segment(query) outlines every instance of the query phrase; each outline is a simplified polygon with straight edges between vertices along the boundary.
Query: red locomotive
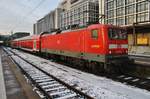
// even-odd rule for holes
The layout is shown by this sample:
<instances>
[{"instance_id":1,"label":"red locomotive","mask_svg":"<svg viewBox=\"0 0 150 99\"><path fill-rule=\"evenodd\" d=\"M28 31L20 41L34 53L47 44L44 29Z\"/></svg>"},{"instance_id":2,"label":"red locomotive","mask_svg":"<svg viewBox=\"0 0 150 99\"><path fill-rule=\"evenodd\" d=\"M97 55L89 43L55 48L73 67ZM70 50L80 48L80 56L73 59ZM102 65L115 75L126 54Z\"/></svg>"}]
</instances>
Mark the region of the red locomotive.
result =
<instances>
[{"instance_id":1,"label":"red locomotive","mask_svg":"<svg viewBox=\"0 0 150 99\"><path fill-rule=\"evenodd\" d=\"M49 34L44 34L31 36L19 39L14 40L11 45L18 48L34 52L40 53L44 53L48 55L56 58L56 56L62 59L66 60L70 62L71 61L78 64L82 64L84 60L84 62L88 63L88 68L96 69L94 68L101 67L96 65L93 66L93 62L95 64L103 64L103 68L104 66L106 68L109 64L113 64L123 62L128 60L128 47L127 34L124 28L119 27L111 25L95 24L82 29L70 30L64 31L58 34L57 33Z\"/></svg>"}]
</instances>

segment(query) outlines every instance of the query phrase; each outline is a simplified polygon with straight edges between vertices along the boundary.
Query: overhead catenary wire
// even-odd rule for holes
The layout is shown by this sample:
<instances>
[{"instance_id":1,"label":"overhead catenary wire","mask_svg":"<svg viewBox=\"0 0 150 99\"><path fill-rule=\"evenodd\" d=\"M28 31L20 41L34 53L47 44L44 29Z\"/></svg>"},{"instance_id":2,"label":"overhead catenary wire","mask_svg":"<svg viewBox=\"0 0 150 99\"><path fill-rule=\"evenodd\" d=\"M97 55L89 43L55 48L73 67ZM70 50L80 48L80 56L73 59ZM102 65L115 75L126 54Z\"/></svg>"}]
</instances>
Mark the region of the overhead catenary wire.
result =
<instances>
[{"instance_id":1,"label":"overhead catenary wire","mask_svg":"<svg viewBox=\"0 0 150 99\"><path fill-rule=\"evenodd\" d=\"M23 17L22 21L19 21L11 30L17 29L15 28L19 25L26 19L36 10L47 0L42 0L31 10Z\"/></svg>"}]
</instances>

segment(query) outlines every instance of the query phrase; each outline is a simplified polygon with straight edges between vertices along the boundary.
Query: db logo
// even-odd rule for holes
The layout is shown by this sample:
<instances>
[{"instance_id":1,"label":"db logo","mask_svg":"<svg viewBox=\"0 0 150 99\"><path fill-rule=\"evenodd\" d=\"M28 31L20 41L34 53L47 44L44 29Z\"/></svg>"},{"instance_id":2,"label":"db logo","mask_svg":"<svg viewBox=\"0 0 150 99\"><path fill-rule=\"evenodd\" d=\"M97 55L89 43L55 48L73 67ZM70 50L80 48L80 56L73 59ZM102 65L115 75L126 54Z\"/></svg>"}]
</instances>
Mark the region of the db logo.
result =
<instances>
[{"instance_id":1,"label":"db logo","mask_svg":"<svg viewBox=\"0 0 150 99\"><path fill-rule=\"evenodd\" d=\"M117 48L121 48L121 44L119 44L118 43Z\"/></svg>"},{"instance_id":2,"label":"db logo","mask_svg":"<svg viewBox=\"0 0 150 99\"><path fill-rule=\"evenodd\" d=\"M60 40L57 40L57 44L60 44Z\"/></svg>"}]
</instances>

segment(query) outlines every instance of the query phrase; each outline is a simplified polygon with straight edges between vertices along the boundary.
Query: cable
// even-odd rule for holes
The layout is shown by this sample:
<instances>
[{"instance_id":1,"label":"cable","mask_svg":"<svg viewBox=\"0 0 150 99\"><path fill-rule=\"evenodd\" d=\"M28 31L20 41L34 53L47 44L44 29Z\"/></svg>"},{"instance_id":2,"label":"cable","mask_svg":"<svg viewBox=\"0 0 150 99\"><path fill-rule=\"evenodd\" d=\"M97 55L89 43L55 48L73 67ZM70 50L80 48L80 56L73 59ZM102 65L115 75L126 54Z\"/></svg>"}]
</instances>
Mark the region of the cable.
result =
<instances>
[{"instance_id":1,"label":"cable","mask_svg":"<svg viewBox=\"0 0 150 99\"><path fill-rule=\"evenodd\" d=\"M36 7L31 10L28 14L32 14L36 9L40 7L40 5L46 1L47 0L41 0Z\"/></svg>"},{"instance_id":2,"label":"cable","mask_svg":"<svg viewBox=\"0 0 150 99\"><path fill-rule=\"evenodd\" d=\"M37 4L38 5L34 7L31 11L27 13L28 14L24 16L22 21L23 21L30 15L37 9L39 8L41 4L42 4L47 0L42 0ZM21 25L21 21L17 23L13 28L13 29L10 30L14 30L20 23Z\"/></svg>"}]
</instances>

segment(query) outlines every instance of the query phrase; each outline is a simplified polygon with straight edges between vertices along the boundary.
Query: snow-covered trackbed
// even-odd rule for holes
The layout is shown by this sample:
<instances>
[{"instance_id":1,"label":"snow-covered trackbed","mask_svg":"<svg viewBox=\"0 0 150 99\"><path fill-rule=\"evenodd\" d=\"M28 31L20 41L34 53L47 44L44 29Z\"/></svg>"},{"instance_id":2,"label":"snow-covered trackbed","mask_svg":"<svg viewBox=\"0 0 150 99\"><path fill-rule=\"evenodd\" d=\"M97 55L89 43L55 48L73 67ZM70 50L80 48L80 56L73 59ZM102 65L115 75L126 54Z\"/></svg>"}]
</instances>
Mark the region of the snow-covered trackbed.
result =
<instances>
[{"instance_id":1,"label":"snow-covered trackbed","mask_svg":"<svg viewBox=\"0 0 150 99\"><path fill-rule=\"evenodd\" d=\"M29 54L13 49L9 49L11 50L16 54L27 60L33 64L37 66L48 73L60 79L66 83L67 83L70 85L74 85L75 88L84 92L90 96L91 96L97 99L150 99L150 92L148 91L133 87L134 86L129 86L122 83L116 82L106 78L93 75L94 74L85 73L78 70L73 69L63 65L58 64L42 58ZM22 62L22 61L18 59L13 55L12 54L12 58L17 61L20 65L27 65Z\"/></svg>"},{"instance_id":2,"label":"snow-covered trackbed","mask_svg":"<svg viewBox=\"0 0 150 99\"><path fill-rule=\"evenodd\" d=\"M40 90L38 91L41 91L46 99L94 99L83 92L79 90L78 90L73 87L75 85L68 85L68 84L64 82L52 75L51 75L43 70L39 68L35 65L31 63L19 56L13 52L9 50L4 49L6 50L5 51L9 54L11 58L17 65L21 70L27 77L32 83L33 84ZM25 65L21 65L13 58L12 57L12 56L19 60L24 64L27 64Z\"/></svg>"}]
</instances>

